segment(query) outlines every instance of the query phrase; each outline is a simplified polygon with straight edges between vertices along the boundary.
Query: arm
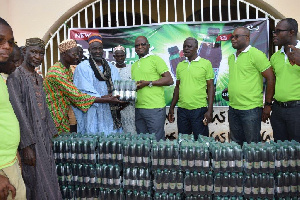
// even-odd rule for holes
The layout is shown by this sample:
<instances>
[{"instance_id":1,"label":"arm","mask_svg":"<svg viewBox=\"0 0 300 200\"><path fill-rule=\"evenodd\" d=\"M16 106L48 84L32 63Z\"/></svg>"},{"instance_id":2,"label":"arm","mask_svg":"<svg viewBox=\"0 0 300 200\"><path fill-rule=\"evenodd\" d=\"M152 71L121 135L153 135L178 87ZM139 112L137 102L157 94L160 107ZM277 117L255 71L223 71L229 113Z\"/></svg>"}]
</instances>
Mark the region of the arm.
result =
<instances>
[{"instance_id":1,"label":"arm","mask_svg":"<svg viewBox=\"0 0 300 200\"><path fill-rule=\"evenodd\" d=\"M287 53L289 59L292 63L297 65L300 66L300 49L299 49L292 45L287 46L292 49L292 52Z\"/></svg>"},{"instance_id":2,"label":"arm","mask_svg":"<svg viewBox=\"0 0 300 200\"><path fill-rule=\"evenodd\" d=\"M169 107L168 120L171 124L172 123L175 121L174 113L174 109L179 98L179 90L180 80L177 80L176 83L176 85L174 89L173 97L170 108Z\"/></svg>"},{"instance_id":3,"label":"arm","mask_svg":"<svg viewBox=\"0 0 300 200\"><path fill-rule=\"evenodd\" d=\"M210 123L212 121L213 115L213 103L215 94L214 87L214 80L212 79L208 80L207 79L207 84L208 100L208 110L204 115L205 119L206 117L207 123Z\"/></svg>"},{"instance_id":4,"label":"arm","mask_svg":"<svg viewBox=\"0 0 300 200\"><path fill-rule=\"evenodd\" d=\"M12 193L12 198L14 199L16 195L16 190L14 186L10 184L9 179L7 177L0 175L0 199L2 200L3 198L3 200L7 199L7 197L9 193L10 190Z\"/></svg>"},{"instance_id":5,"label":"arm","mask_svg":"<svg viewBox=\"0 0 300 200\"><path fill-rule=\"evenodd\" d=\"M263 77L266 78L267 84L265 98L265 102L271 103L274 94L275 88L275 75L274 75L272 67L269 68L263 72L262 73ZM271 110L271 105L265 105L263 109L262 117L262 121L265 122L269 119Z\"/></svg>"},{"instance_id":6,"label":"arm","mask_svg":"<svg viewBox=\"0 0 300 200\"><path fill-rule=\"evenodd\" d=\"M168 86L173 84L173 80L169 71L165 72L160 76L162 76L159 80L153 81L152 80L152 85L155 86ZM137 90L149 85L150 83L150 81L139 80L141 81L137 81Z\"/></svg>"}]
</instances>

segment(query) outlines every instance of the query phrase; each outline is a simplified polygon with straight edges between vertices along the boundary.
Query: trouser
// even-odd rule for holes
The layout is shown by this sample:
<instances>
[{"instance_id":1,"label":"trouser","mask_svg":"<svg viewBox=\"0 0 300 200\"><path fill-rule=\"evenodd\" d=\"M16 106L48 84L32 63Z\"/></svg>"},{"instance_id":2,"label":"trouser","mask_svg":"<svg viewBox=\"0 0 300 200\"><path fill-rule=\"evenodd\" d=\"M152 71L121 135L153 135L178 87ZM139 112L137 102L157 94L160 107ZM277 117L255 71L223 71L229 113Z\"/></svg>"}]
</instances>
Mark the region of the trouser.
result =
<instances>
[{"instance_id":1,"label":"trouser","mask_svg":"<svg viewBox=\"0 0 300 200\"><path fill-rule=\"evenodd\" d=\"M195 141L196 140L197 140L199 135L209 136L209 133L208 126L203 124L204 115L207 111L206 107L190 110L183 108L178 107L177 116L178 120L177 118L178 133L187 134L191 134L193 133Z\"/></svg>"},{"instance_id":2,"label":"trouser","mask_svg":"<svg viewBox=\"0 0 300 200\"><path fill-rule=\"evenodd\" d=\"M275 101L272 107L272 111L270 119L273 131L273 136L275 141L280 140L284 141L285 140L295 140L299 142L300 142L300 105L295 105L295 107L282 107Z\"/></svg>"},{"instance_id":3,"label":"trouser","mask_svg":"<svg viewBox=\"0 0 300 200\"><path fill-rule=\"evenodd\" d=\"M155 133L157 142L161 139L165 140L165 134L164 127L166 116L166 108L164 107L162 108L148 109L136 108L135 111L135 120L136 130L138 134L143 133Z\"/></svg>"},{"instance_id":4,"label":"trouser","mask_svg":"<svg viewBox=\"0 0 300 200\"><path fill-rule=\"evenodd\" d=\"M260 132L261 130L262 108L259 107L248 110L240 110L229 107L228 115L230 132L230 136L231 140L236 142L241 145L245 142L249 143L252 142L260 142L261 140L261 136Z\"/></svg>"},{"instance_id":5,"label":"trouser","mask_svg":"<svg viewBox=\"0 0 300 200\"><path fill-rule=\"evenodd\" d=\"M2 175L8 178L10 183L11 184L15 187L16 191L16 193L15 200L26 200L26 188L22 177L21 170L19 166L19 162L17 158L17 161L11 166L1 169L0 170L0 175ZM12 195L10 191L7 199L10 200L12 199Z\"/></svg>"}]
</instances>

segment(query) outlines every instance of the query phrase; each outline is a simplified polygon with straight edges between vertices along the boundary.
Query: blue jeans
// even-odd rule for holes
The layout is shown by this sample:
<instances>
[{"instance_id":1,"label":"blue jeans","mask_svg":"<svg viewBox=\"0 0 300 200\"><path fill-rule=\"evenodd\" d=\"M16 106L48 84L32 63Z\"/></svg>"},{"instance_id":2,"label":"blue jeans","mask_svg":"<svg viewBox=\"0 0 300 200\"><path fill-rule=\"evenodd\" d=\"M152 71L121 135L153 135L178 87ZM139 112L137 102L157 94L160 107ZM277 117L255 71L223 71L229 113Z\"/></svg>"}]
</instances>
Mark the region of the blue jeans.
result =
<instances>
[{"instance_id":1,"label":"blue jeans","mask_svg":"<svg viewBox=\"0 0 300 200\"><path fill-rule=\"evenodd\" d=\"M270 119L273 131L273 136L275 141L280 140L284 141L285 140L295 140L299 142L300 142L300 105L295 106L295 107L288 108L280 107L275 101L272 107L271 119L270 117Z\"/></svg>"},{"instance_id":2,"label":"blue jeans","mask_svg":"<svg viewBox=\"0 0 300 200\"><path fill-rule=\"evenodd\" d=\"M204 115L207 111L207 107L197 108L199 109L190 110L178 107L177 116L178 120L177 118L178 133L187 134L191 134L193 133L195 141L196 139L197 141L199 135L209 136L208 126L204 125L203 123Z\"/></svg>"},{"instance_id":3,"label":"blue jeans","mask_svg":"<svg viewBox=\"0 0 300 200\"><path fill-rule=\"evenodd\" d=\"M248 110L240 110L229 107L228 115L230 132L230 136L231 140L236 142L241 145L245 142L249 143L252 142L260 142L261 140L261 133L260 135L261 128L262 108L259 107Z\"/></svg>"},{"instance_id":4,"label":"blue jeans","mask_svg":"<svg viewBox=\"0 0 300 200\"><path fill-rule=\"evenodd\" d=\"M158 142L160 139L165 140L165 135L164 126L166 118L166 107L162 107L164 108L147 109L137 108L135 110L135 122L137 134L144 133L155 133L156 139Z\"/></svg>"}]
</instances>

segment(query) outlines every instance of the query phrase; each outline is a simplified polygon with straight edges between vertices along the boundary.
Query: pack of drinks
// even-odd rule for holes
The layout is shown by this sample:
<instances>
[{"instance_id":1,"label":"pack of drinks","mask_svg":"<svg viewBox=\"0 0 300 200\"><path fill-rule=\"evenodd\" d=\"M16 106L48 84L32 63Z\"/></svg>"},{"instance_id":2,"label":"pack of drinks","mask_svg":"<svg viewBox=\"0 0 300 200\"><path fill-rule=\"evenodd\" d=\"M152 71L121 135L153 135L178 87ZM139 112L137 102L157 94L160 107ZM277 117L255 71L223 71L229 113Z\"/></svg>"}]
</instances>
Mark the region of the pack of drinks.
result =
<instances>
[{"instance_id":1,"label":"pack of drinks","mask_svg":"<svg viewBox=\"0 0 300 200\"><path fill-rule=\"evenodd\" d=\"M178 171L165 169L164 170L158 169L154 171L153 170L154 175L154 179L153 183L155 192L160 193L181 193L183 192L183 188L184 174L182 171Z\"/></svg>"},{"instance_id":2,"label":"pack of drinks","mask_svg":"<svg viewBox=\"0 0 300 200\"><path fill-rule=\"evenodd\" d=\"M275 183L275 179L273 175L274 174L267 174L264 173L260 174L254 174L248 175L245 177L244 190L244 197L248 199L251 198L255 199L259 198L266 199L274 199L275 195L275 189L274 191Z\"/></svg>"},{"instance_id":3,"label":"pack of drinks","mask_svg":"<svg viewBox=\"0 0 300 200\"><path fill-rule=\"evenodd\" d=\"M123 164L124 168L136 168L134 167L143 168L150 168L150 164L151 158L150 159L151 141L148 139L145 140L141 139L135 139L131 140L128 140L123 142Z\"/></svg>"},{"instance_id":4,"label":"pack of drinks","mask_svg":"<svg viewBox=\"0 0 300 200\"><path fill-rule=\"evenodd\" d=\"M226 173L217 173L214 178L214 194L215 196L230 197L238 197L243 196L243 191L244 177L242 172L238 173L232 172L234 173L230 173L224 172Z\"/></svg>"},{"instance_id":5,"label":"pack of drinks","mask_svg":"<svg viewBox=\"0 0 300 200\"><path fill-rule=\"evenodd\" d=\"M122 166L123 158L122 150L123 148L123 143L122 139L117 139L110 137L108 138L101 138L101 139L98 143L98 147L97 151L98 157L98 163L103 164L117 164L121 166Z\"/></svg>"},{"instance_id":6,"label":"pack of drinks","mask_svg":"<svg viewBox=\"0 0 300 200\"><path fill-rule=\"evenodd\" d=\"M95 188L82 185L83 186L61 186L62 198L68 200L74 200L72 199L79 200L86 199L93 200L91 199L104 200L125 200L125 197L122 189L118 190L102 188Z\"/></svg>"},{"instance_id":7,"label":"pack of drinks","mask_svg":"<svg viewBox=\"0 0 300 200\"><path fill-rule=\"evenodd\" d=\"M180 193L168 193L164 192L160 193L157 192L154 194L154 198L152 199L157 200L182 200L184 198L182 194Z\"/></svg>"},{"instance_id":8,"label":"pack of drinks","mask_svg":"<svg viewBox=\"0 0 300 200\"><path fill-rule=\"evenodd\" d=\"M125 194L126 200L152 200L152 193L150 191L144 192L146 191L129 190L125 192ZM124 200L122 199L112 199L115 200ZM104 200L108 200L110 199L106 199Z\"/></svg>"},{"instance_id":9,"label":"pack of drinks","mask_svg":"<svg viewBox=\"0 0 300 200\"><path fill-rule=\"evenodd\" d=\"M227 142L223 143L215 142L211 142L210 145L209 149L211 153L212 159L211 159L213 171L216 173L223 172L243 172L243 152L241 148L238 144L234 142L229 143Z\"/></svg>"},{"instance_id":10,"label":"pack of drinks","mask_svg":"<svg viewBox=\"0 0 300 200\"><path fill-rule=\"evenodd\" d=\"M180 166L181 170L186 171L196 171L200 172L202 171L206 172L210 171L210 154L209 149L206 143L202 143L195 141L182 141L180 145Z\"/></svg>"},{"instance_id":11,"label":"pack of drinks","mask_svg":"<svg viewBox=\"0 0 300 200\"><path fill-rule=\"evenodd\" d=\"M115 80L113 84L113 90L112 94L113 96L117 96L121 97L119 99L123 101L135 101L136 99L136 83L135 81L127 80Z\"/></svg>"},{"instance_id":12,"label":"pack of drinks","mask_svg":"<svg viewBox=\"0 0 300 200\"><path fill-rule=\"evenodd\" d=\"M153 170L160 169L180 170L179 149L179 145L176 141L172 141L168 140L164 141L160 140L159 142L155 141L153 141L151 155L152 168Z\"/></svg>"},{"instance_id":13,"label":"pack of drinks","mask_svg":"<svg viewBox=\"0 0 300 200\"><path fill-rule=\"evenodd\" d=\"M126 190L148 191L151 191L152 187L152 179L150 169L138 168L125 168L123 172L123 188Z\"/></svg>"},{"instance_id":14,"label":"pack of drinks","mask_svg":"<svg viewBox=\"0 0 300 200\"><path fill-rule=\"evenodd\" d=\"M121 168L117 165L100 165L98 164L94 165L80 164L72 163L74 164L62 163L58 163L57 168L58 180L60 185L83 185L93 187L102 187L112 189L119 189L121 184Z\"/></svg>"},{"instance_id":15,"label":"pack of drinks","mask_svg":"<svg viewBox=\"0 0 300 200\"><path fill-rule=\"evenodd\" d=\"M91 137L87 136L83 137L79 137L79 135L73 135L75 136L70 136L58 137L53 139L53 149L54 157L57 163L78 163L95 164L96 162L96 148L98 137Z\"/></svg>"},{"instance_id":16,"label":"pack of drinks","mask_svg":"<svg viewBox=\"0 0 300 200\"><path fill-rule=\"evenodd\" d=\"M277 143L273 142L272 143L275 147L276 148L275 159L275 163L276 171L279 172L299 172L300 170L300 143L293 140L291 141L277 141Z\"/></svg>"},{"instance_id":17,"label":"pack of drinks","mask_svg":"<svg viewBox=\"0 0 300 200\"><path fill-rule=\"evenodd\" d=\"M212 196L214 189L213 191L214 185L214 179L213 174L211 171L207 173L203 171L201 172L194 171L192 172L186 171L184 179L184 192L187 197L208 196Z\"/></svg>"},{"instance_id":18,"label":"pack of drinks","mask_svg":"<svg viewBox=\"0 0 300 200\"><path fill-rule=\"evenodd\" d=\"M280 172L276 175L275 179L276 183L276 195L278 199L280 198L284 198L299 199L300 197L300 173L299 171L297 172Z\"/></svg>"}]
</instances>

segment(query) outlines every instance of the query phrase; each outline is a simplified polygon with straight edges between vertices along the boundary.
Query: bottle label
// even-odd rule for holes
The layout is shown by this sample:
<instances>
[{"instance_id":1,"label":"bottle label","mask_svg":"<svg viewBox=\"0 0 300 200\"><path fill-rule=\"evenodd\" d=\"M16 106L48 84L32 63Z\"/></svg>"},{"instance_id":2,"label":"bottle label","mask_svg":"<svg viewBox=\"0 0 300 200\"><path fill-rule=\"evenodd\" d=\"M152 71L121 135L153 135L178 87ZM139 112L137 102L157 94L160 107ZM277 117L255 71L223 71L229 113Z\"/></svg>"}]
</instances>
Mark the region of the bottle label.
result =
<instances>
[{"instance_id":1,"label":"bottle label","mask_svg":"<svg viewBox=\"0 0 300 200\"><path fill-rule=\"evenodd\" d=\"M195 160L195 166L197 167L201 167L202 165L202 161L200 160Z\"/></svg>"},{"instance_id":2,"label":"bottle label","mask_svg":"<svg viewBox=\"0 0 300 200\"><path fill-rule=\"evenodd\" d=\"M90 177L84 177L84 181L85 183L89 183L90 179Z\"/></svg>"},{"instance_id":3,"label":"bottle label","mask_svg":"<svg viewBox=\"0 0 300 200\"><path fill-rule=\"evenodd\" d=\"M111 156L112 160L116 160L117 155L115 154L111 154Z\"/></svg>"},{"instance_id":4,"label":"bottle label","mask_svg":"<svg viewBox=\"0 0 300 200\"><path fill-rule=\"evenodd\" d=\"M221 163L220 165L220 161L214 161L214 168L216 169L220 169Z\"/></svg>"},{"instance_id":5,"label":"bottle label","mask_svg":"<svg viewBox=\"0 0 300 200\"><path fill-rule=\"evenodd\" d=\"M260 187L260 194L266 194L266 188Z\"/></svg>"},{"instance_id":6,"label":"bottle label","mask_svg":"<svg viewBox=\"0 0 300 200\"><path fill-rule=\"evenodd\" d=\"M296 167L296 164L297 166L296 160L289 160L289 165L292 167Z\"/></svg>"},{"instance_id":7,"label":"bottle label","mask_svg":"<svg viewBox=\"0 0 300 200\"><path fill-rule=\"evenodd\" d=\"M261 162L261 167L264 169L268 168L268 162L262 161Z\"/></svg>"},{"instance_id":8,"label":"bottle label","mask_svg":"<svg viewBox=\"0 0 300 200\"><path fill-rule=\"evenodd\" d=\"M285 186L284 185L283 190L285 193L289 193L290 191L290 190L289 186Z\"/></svg>"},{"instance_id":9,"label":"bottle label","mask_svg":"<svg viewBox=\"0 0 300 200\"><path fill-rule=\"evenodd\" d=\"M281 167L281 163L280 160L275 160L275 164L276 168L280 168Z\"/></svg>"},{"instance_id":10,"label":"bottle label","mask_svg":"<svg viewBox=\"0 0 300 200\"><path fill-rule=\"evenodd\" d=\"M290 190L292 193L296 193L297 191L297 186L290 186Z\"/></svg>"},{"instance_id":11,"label":"bottle label","mask_svg":"<svg viewBox=\"0 0 300 200\"><path fill-rule=\"evenodd\" d=\"M142 164L142 157L137 157L136 160L136 162L140 164L141 162Z\"/></svg>"},{"instance_id":12,"label":"bottle label","mask_svg":"<svg viewBox=\"0 0 300 200\"><path fill-rule=\"evenodd\" d=\"M137 180L137 186L142 187L143 185L143 180Z\"/></svg>"},{"instance_id":13,"label":"bottle label","mask_svg":"<svg viewBox=\"0 0 300 200\"><path fill-rule=\"evenodd\" d=\"M214 189L215 194L216 193L220 193L221 191L221 187L219 187L215 186Z\"/></svg>"},{"instance_id":14,"label":"bottle label","mask_svg":"<svg viewBox=\"0 0 300 200\"><path fill-rule=\"evenodd\" d=\"M120 160L118 161L122 160L122 154L117 154L117 160Z\"/></svg>"},{"instance_id":15,"label":"bottle label","mask_svg":"<svg viewBox=\"0 0 300 200\"><path fill-rule=\"evenodd\" d=\"M95 160L95 154L89 154L90 156L90 160Z\"/></svg>"},{"instance_id":16,"label":"bottle label","mask_svg":"<svg viewBox=\"0 0 300 200\"><path fill-rule=\"evenodd\" d=\"M75 157L75 153L72 153L71 155L71 159L74 160L75 160L76 156Z\"/></svg>"},{"instance_id":17,"label":"bottle label","mask_svg":"<svg viewBox=\"0 0 300 200\"><path fill-rule=\"evenodd\" d=\"M166 159L166 164L167 166L171 166L172 164L172 159Z\"/></svg>"},{"instance_id":18,"label":"bottle label","mask_svg":"<svg viewBox=\"0 0 300 200\"><path fill-rule=\"evenodd\" d=\"M130 157L130 163L133 164L135 163L135 157Z\"/></svg>"},{"instance_id":19,"label":"bottle label","mask_svg":"<svg viewBox=\"0 0 300 200\"><path fill-rule=\"evenodd\" d=\"M189 160L188 162L188 166L191 167L195 166L194 165L194 160Z\"/></svg>"},{"instance_id":20,"label":"bottle label","mask_svg":"<svg viewBox=\"0 0 300 200\"><path fill-rule=\"evenodd\" d=\"M127 186L129 186L130 182L130 180L129 179L125 179L124 181L124 185Z\"/></svg>"},{"instance_id":21,"label":"bottle label","mask_svg":"<svg viewBox=\"0 0 300 200\"><path fill-rule=\"evenodd\" d=\"M254 195L255 193L255 195L259 193L259 188L258 187L256 188L257 187L252 187L252 191Z\"/></svg>"},{"instance_id":22,"label":"bottle label","mask_svg":"<svg viewBox=\"0 0 300 200\"><path fill-rule=\"evenodd\" d=\"M66 176L66 180L67 182L71 182L72 181L72 177L73 176L70 175Z\"/></svg>"},{"instance_id":23,"label":"bottle label","mask_svg":"<svg viewBox=\"0 0 300 200\"><path fill-rule=\"evenodd\" d=\"M158 164L158 159L152 159L152 165L153 165L157 166Z\"/></svg>"},{"instance_id":24,"label":"bottle label","mask_svg":"<svg viewBox=\"0 0 300 200\"><path fill-rule=\"evenodd\" d=\"M198 192L198 185L192 185L192 187L191 187L193 192ZM200 185L200 187L201 187L201 186ZM201 189L200 190L201 192Z\"/></svg>"},{"instance_id":25,"label":"bottle label","mask_svg":"<svg viewBox=\"0 0 300 200\"><path fill-rule=\"evenodd\" d=\"M88 154L83 154L83 159L88 160Z\"/></svg>"},{"instance_id":26,"label":"bottle label","mask_svg":"<svg viewBox=\"0 0 300 200\"><path fill-rule=\"evenodd\" d=\"M245 187L244 189L244 193L248 195L252 194L251 193L251 188L249 188Z\"/></svg>"},{"instance_id":27,"label":"bottle label","mask_svg":"<svg viewBox=\"0 0 300 200\"><path fill-rule=\"evenodd\" d=\"M102 153L99 154L99 159L102 160L103 160L104 156L104 154Z\"/></svg>"},{"instance_id":28,"label":"bottle label","mask_svg":"<svg viewBox=\"0 0 300 200\"><path fill-rule=\"evenodd\" d=\"M271 188L267 188L267 194L274 194L275 192L273 187Z\"/></svg>"},{"instance_id":29,"label":"bottle label","mask_svg":"<svg viewBox=\"0 0 300 200\"><path fill-rule=\"evenodd\" d=\"M149 163L149 157L143 157L143 162L147 164Z\"/></svg>"},{"instance_id":30,"label":"bottle label","mask_svg":"<svg viewBox=\"0 0 300 200\"><path fill-rule=\"evenodd\" d=\"M93 184L95 183L95 177L91 178L90 179L90 183Z\"/></svg>"},{"instance_id":31,"label":"bottle label","mask_svg":"<svg viewBox=\"0 0 300 200\"><path fill-rule=\"evenodd\" d=\"M59 159L63 159L63 153L59 153Z\"/></svg>"},{"instance_id":32,"label":"bottle label","mask_svg":"<svg viewBox=\"0 0 300 200\"><path fill-rule=\"evenodd\" d=\"M236 192L235 191L235 187L231 187L230 185L229 190L229 192L232 193Z\"/></svg>"},{"instance_id":33,"label":"bottle label","mask_svg":"<svg viewBox=\"0 0 300 200\"><path fill-rule=\"evenodd\" d=\"M276 189L277 193L281 194L283 190L282 187L276 187Z\"/></svg>"},{"instance_id":34,"label":"bottle label","mask_svg":"<svg viewBox=\"0 0 300 200\"><path fill-rule=\"evenodd\" d=\"M260 167L260 162L254 162L254 167L255 169L259 169Z\"/></svg>"},{"instance_id":35,"label":"bottle label","mask_svg":"<svg viewBox=\"0 0 300 200\"><path fill-rule=\"evenodd\" d=\"M203 167L206 168L210 167L209 166L209 161L205 161L204 159L203 163Z\"/></svg>"},{"instance_id":36,"label":"bottle label","mask_svg":"<svg viewBox=\"0 0 300 200\"><path fill-rule=\"evenodd\" d=\"M120 178L116 178L115 180L114 178L114 183L116 186L120 185Z\"/></svg>"},{"instance_id":37,"label":"bottle label","mask_svg":"<svg viewBox=\"0 0 300 200\"><path fill-rule=\"evenodd\" d=\"M176 186L177 184L177 189L180 190L184 189L183 188L183 184L181 183L177 183Z\"/></svg>"},{"instance_id":38,"label":"bottle label","mask_svg":"<svg viewBox=\"0 0 300 200\"><path fill-rule=\"evenodd\" d=\"M191 185L185 185L185 191L190 192L191 190Z\"/></svg>"},{"instance_id":39,"label":"bottle label","mask_svg":"<svg viewBox=\"0 0 300 200\"><path fill-rule=\"evenodd\" d=\"M158 189L158 190L162 189L162 184L161 183L157 183L156 185L156 189Z\"/></svg>"},{"instance_id":40,"label":"bottle label","mask_svg":"<svg viewBox=\"0 0 300 200\"><path fill-rule=\"evenodd\" d=\"M79 183L83 183L83 177L82 176L78 176L78 181Z\"/></svg>"},{"instance_id":41,"label":"bottle label","mask_svg":"<svg viewBox=\"0 0 300 200\"><path fill-rule=\"evenodd\" d=\"M300 168L300 159L297 159L297 166L299 166Z\"/></svg>"},{"instance_id":42,"label":"bottle label","mask_svg":"<svg viewBox=\"0 0 300 200\"><path fill-rule=\"evenodd\" d=\"M123 159L125 163L128 163L129 157L128 156L124 156Z\"/></svg>"},{"instance_id":43,"label":"bottle label","mask_svg":"<svg viewBox=\"0 0 300 200\"><path fill-rule=\"evenodd\" d=\"M241 168L243 165L243 161L237 160L236 159L235 163L238 168Z\"/></svg>"},{"instance_id":44,"label":"bottle label","mask_svg":"<svg viewBox=\"0 0 300 200\"><path fill-rule=\"evenodd\" d=\"M179 159L177 158L175 159L173 159L173 165L178 166L179 164ZM300 165L299 164L299 166L300 166Z\"/></svg>"},{"instance_id":45,"label":"bottle label","mask_svg":"<svg viewBox=\"0 0 300 200\"><path fill-rule=\"evenodd\" d=\"M174 190L176 186L176 183L170 183L170 189Z\"/></svg>"},{"instance_id":46,"label":"bottle label","mask_svg":"<svg viewBox=\"0 0 300 200\"><path fill-rule=\"evenodd\" d=\"M185 166L183 167L187 166L187 161L186 160L182 160L181 165L181 166Z\"/></svg>"},{"instance_id":47,"label":"bottle label","mask_svg":"<svg viewBox=\"0 0 300 200\"><path fill-rule=\"evenodd\" d=\"M147 188L151 187L150 186L150 180L144 180L144 186Z\"/></svg>"},{"instance_id":48,"label":"bottle label","mask_svg":"<svg viewBox=\"0 0 300 200\"><path fill-rule=\"evenodd\" d=\"M288 160L282 160L282 166L284 167L288 167Z\"/></svg>"},{"instance_id":49,"label":"bottle label","mask_svg":"<svg viewBox=\"0 0 300 200\"><path fill-rule=\"evenodd\" d=\"M275 169L275 162L270 161L269 164L269 168L273 169L274 167Z\"/></svg>"},{"instance_id":50,"label":"bottle label","mask_svg":"<svg viewBox=\"0 0 300 200\"><path fill-rule=\"evenodd\" d=\"M77 181L78 180L78 176L74 176L72 177L73 181Z\"/></svg>"},{"instance_id":51,"label":"bottle label","mask_svg":"<svg viewBox=\"0 0 300 200\"><path fill-rule=\"evenodd\" d=\"M136 186L136 180L133 179L131 180L130 181L131 184L129 185Z\"/></svg>"},{"instance_id":52,"label":"bottle label","mask_svg":"<svg viewBox=\"0 0 300 200\"><path fill-rule=\"evenodd\" d=\"M163 189L166 190L168 189L169 185L169 183L163 183Z\"/></svg>"},{"instance_id":53,"label":"bottle label","mask_svg":"<svg viewBox=\"0 0 300 200\"><path fill-rule=\"evenodd\" d=\"M236 191L238 194L242 194L243 190L243 187L236 187Z\"/></svg>"},{"instance_id":54,"label":"bottle label","mask_svg":"<svg viewBox=\"0 0 300 200\"><path fill-rule=\"evenodd\" d=\"M207 185L207 191L212 192L213 190L213 185Z\"/></svg>"},{"instance_id":55,"label":"bottle label","mask_svg":"<svg viewBox=\"0 0 300 200\"><path fill-rule=\"evenodd\" d=\"M104 186L105 185L107 184L107 178L102 178Z\"/></svg>"},{"instance_id":56,"label":"bottle label","mask_svg":"<svg viewBox=\"0 0 300 200\"><path fill-rule=\"evenodd\" d=\"M165 159L159 159L159 164L160 166L164 166L165 164Z\"/></svg>"},{"instance_id":57,"label":"bottle label","mask_svg":"<svg viewBox=\"0 0 300 200\"><path fill-rule=\"evenodd\" d=\"M200 192L205 192L205 185L200 185L199 188Z\"/></svg>"},{"instance_id":58,"label":"bottle label","mask_svg":"<svg viewBox=\"0 0 300 200\"><path fill-rule=\"evenodd\" d=\"M229 167L231 168L235 167L235 161L229 161Z\"/></svg>"},{"instance_id":59,"label":"bottle label","mask_svg":"<svg viewBox=\"0 0 300 200\"><path fill-rule=\"evenodd\" d=\"M99 184L101 184L101 178L99 177L97 177L96 182Z\"/></svg>"},{"instance_id":60,"label":"bottle label","mask_svg":"<svg viewBox=\"0 0 300 200\"><path fill-rule=\"evenodd\" d=\"M222 186L222 191L223 193L227 193L228 191L228 187Z\"/></svg>"}]
</instances>

